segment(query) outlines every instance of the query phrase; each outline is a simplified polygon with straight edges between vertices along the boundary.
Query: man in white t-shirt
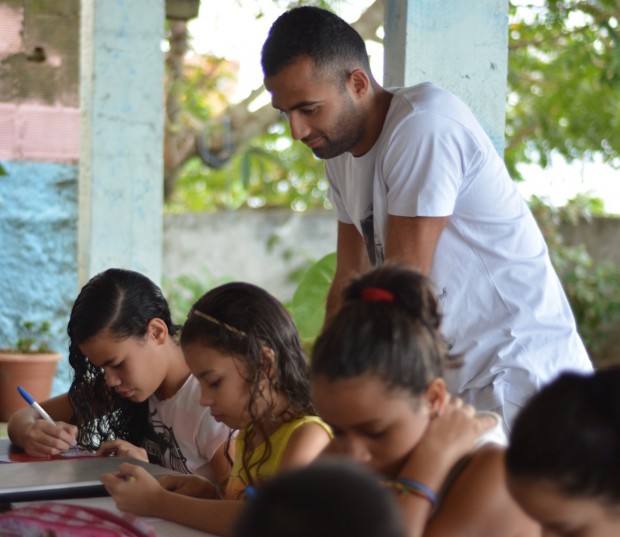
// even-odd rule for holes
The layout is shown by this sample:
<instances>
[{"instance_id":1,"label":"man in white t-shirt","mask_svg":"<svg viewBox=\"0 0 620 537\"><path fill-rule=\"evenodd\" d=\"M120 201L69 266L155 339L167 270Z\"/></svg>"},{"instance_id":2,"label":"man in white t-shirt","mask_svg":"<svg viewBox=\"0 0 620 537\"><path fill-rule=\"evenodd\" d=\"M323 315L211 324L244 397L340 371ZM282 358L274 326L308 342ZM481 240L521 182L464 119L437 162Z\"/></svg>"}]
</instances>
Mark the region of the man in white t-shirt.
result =
<instances>
[{"instance_id":1,"label":"man in white t-shirt","mask_svg":"<svg viewBox=\"0 0 620 537\"><path fill-rule=\"evenodd\" d=\"M364 41L352 27L329 11L303 6L284 13L273 24L261 54L266 89L271 93L273 106L287 115L293 138L306 143L318 158L325 159L331 199L338 216L337 267L328 298L327 315L337 309L341 289L349 277L384 261L398 261L429 275L436 287L444 316L442 327L454 356L463 356L463 367L445 370L449 389L480 409L501 412L507 425L533 392L565 369L587 371L593 368L575 327L573 315L552 264L541 232L491 142L467 106L455 96L429 83L389 90L381 87L372 76Z\"/></svg>"}]
</instances>

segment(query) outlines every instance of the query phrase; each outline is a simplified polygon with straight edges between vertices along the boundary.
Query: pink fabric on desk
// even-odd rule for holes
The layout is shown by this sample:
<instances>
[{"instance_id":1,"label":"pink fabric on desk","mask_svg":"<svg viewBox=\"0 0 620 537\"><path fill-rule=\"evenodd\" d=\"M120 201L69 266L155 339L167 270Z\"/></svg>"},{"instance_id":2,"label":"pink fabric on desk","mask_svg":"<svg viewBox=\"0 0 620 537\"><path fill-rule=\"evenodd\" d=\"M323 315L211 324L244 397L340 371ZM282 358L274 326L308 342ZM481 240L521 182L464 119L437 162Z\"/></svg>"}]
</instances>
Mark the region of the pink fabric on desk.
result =
<instances>
[{"instance_id":1,"label":"pink fabric on desk","mask_svg":"<svg viewBox=\"0 0 620 537\"><path fill-rule=\"evenodd\" d=\"M13 535L21 537L37 537L51 531L57 537L155 537L156 533L153 527L149 522L131 515L120 516L100 508L48 502L43 502L19 507L5 513L0 514L0 535Z\"/></svg>"}]
</instances>

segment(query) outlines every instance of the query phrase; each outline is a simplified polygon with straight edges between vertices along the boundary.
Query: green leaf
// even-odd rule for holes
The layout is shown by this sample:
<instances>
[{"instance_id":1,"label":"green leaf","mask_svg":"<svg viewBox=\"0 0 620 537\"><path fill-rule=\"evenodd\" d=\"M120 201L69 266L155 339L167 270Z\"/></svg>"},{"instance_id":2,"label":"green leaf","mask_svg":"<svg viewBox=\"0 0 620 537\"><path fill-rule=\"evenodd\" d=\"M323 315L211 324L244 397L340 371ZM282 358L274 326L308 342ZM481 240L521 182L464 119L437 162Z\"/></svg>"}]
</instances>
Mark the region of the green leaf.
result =
<instances>
[{"instance_id":1,"label":"green leaf","mask_svg":"<svg viewBox=\"0 0 620 537\"><path fill-rule=\"evenodd\" d=\"M298 328L301 338L305 345L310 345L314 342L322 327L324 321L326 298L335 273L336 265L336 252L326 255L311 266L303 276L293 296L290 306L291 314Z\"/></svg>"}]
</instances>

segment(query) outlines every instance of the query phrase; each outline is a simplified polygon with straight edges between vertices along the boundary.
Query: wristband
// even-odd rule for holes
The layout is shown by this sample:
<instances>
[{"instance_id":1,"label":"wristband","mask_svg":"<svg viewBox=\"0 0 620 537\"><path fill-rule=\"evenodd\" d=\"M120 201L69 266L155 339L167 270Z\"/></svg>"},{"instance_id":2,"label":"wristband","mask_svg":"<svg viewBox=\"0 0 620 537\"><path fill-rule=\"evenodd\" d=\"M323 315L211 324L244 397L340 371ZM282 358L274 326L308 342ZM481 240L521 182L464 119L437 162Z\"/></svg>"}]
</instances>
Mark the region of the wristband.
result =
<instances>
[{"instance_id":1,"label":"wristband","mask_svg":"<svg viewBox=\"0 0 620 537\"><path fill-rule=\"evenodd\" d=\"M399 477L392 481L393 487L399 492L405 494L410 493L425 499L430 503L432 508L437 504L437 494L429 487L415 480L402 477Z\"/></svg>"}]
</instances>

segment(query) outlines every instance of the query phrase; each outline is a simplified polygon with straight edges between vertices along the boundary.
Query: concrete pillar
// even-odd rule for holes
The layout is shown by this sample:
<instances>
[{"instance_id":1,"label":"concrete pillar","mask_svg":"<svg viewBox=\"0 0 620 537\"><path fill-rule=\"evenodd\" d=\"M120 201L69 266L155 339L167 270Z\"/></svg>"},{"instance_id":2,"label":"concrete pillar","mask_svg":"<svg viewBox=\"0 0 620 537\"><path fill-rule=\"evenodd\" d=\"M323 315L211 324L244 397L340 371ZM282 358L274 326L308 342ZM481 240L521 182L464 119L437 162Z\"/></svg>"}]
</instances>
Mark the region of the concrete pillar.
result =
<instances>
[{"instance_id":1,"label":"concrete pillar","mask_svg":"<svg viewBox=\"0 0 620 537\"><path fill-rule=\"evenodd\" d=\"M504 151L505 103L506 99L508 48L508 2L504 0L386 0L385 17L384 86L407 86L429 80L460 96L473 111L501 155Z\"/></svg>"},{"instance_id":2,"label":"concrete pillar","mask_svg":"<svg viewBox=\"0 0 620 537\"><path fill-rule=\"evenodd\" d=\"M78 277L80 286L96 273L113 266L139 270L159 283L161 277L162 251L163 157L163 77L164 59L161 47L165 19L164 0L122 0L110 1L81 0L80 119L81 147L80 156L78 240Z\"/></svg>"}]
</instances>

